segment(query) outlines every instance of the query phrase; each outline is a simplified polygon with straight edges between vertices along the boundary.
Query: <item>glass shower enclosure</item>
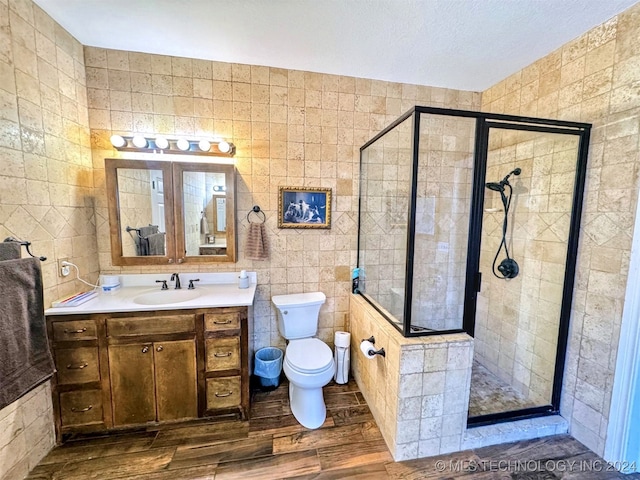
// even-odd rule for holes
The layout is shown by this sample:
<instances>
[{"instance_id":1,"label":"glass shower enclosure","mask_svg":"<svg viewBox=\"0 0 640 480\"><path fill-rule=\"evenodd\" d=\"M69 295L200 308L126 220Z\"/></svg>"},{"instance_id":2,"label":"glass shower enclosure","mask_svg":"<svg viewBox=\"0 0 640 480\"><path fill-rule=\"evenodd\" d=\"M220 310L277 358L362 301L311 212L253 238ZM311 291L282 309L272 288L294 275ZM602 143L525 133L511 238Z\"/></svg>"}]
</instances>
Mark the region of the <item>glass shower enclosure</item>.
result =
<instances>
[{"instance_id":1,"label":"glass shower enclosure","mask_svg":"<svg viewBox=\"0 0 640 480\"><path fill-rule=\"evenodd\" d=\"M558 412L574 281L590 125L582 123L416 106L361 147L359 234L358 241L359 293L406 337L463 332L474 336L474 359L469 424L479 424L509 418Z\"/></svg>"}]
</instances>

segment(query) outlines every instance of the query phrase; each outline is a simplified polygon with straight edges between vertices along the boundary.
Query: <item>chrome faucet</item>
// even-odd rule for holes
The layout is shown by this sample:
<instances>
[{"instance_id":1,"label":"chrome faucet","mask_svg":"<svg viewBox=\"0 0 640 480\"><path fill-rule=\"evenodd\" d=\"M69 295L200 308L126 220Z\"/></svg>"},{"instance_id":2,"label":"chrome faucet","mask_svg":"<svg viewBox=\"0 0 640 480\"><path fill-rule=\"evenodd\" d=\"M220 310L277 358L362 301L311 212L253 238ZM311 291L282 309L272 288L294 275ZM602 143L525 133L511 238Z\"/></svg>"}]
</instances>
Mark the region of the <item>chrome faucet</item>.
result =
<instances>
[{"instance_id":1,"label":"chrome faucet","mask_svg":"<svg viewBox=\"0 0 640 480\"><path fill-rule=\"evenodd\" d=\"M174 281L175 279L175 289L181 289L181 285L179 275L178 273L173 273L171 276L170 281Z\"/></svg>"}]
</instances>

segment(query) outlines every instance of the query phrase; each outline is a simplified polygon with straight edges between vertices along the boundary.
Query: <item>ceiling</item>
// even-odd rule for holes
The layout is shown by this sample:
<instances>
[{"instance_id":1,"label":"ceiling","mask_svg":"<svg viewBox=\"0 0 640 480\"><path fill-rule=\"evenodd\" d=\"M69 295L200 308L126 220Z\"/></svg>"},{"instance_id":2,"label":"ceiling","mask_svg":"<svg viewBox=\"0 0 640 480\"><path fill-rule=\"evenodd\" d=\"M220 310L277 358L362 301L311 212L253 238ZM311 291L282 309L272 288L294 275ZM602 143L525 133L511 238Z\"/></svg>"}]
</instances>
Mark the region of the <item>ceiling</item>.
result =
<instances>
[{"instance_id":1,"label":"ceiling","mask_svg":"<svg viewBox=\"0 0 640 480\"><path fill-rule=\"evenodd\" d=\"M481 91L633 5L638 0L36 0L34 1L84 45L125 50L284 68L476 91Z\"/></svg>"}]
</instances>

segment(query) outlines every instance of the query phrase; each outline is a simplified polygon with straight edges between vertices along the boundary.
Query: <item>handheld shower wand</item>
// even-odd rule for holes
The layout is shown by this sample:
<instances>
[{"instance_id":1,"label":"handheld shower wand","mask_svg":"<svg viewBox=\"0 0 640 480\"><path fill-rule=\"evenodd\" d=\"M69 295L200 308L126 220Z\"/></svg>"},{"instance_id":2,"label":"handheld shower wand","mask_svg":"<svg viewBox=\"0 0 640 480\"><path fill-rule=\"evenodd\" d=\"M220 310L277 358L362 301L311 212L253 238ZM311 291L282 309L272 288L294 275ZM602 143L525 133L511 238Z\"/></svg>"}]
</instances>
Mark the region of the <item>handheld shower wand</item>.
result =
<instances>
[{"instance_id":1,"label":"handheld shower wand","mask_svg":"<svg viewBox=\"0 0 640 480\"><path fill-rule=\"evenodd\" d=\"M502 279L508 279L515 278L519 272L519 267L516 261L510 257L506 240L506 236L508 223L508 217L513 191L511 184L509 182L509 177L513 175L517 176L521 174L521 168L515 168L499 182L492 182L486 183L486 188L500 193L504 211L504 215L501 241L493 261L492 270L495 277ZM506 258L502 260L498 266L496 267L498 257L503 247L505 251ZM508 193L504 192L508 189Z\"/></svg>"}]
</instances>

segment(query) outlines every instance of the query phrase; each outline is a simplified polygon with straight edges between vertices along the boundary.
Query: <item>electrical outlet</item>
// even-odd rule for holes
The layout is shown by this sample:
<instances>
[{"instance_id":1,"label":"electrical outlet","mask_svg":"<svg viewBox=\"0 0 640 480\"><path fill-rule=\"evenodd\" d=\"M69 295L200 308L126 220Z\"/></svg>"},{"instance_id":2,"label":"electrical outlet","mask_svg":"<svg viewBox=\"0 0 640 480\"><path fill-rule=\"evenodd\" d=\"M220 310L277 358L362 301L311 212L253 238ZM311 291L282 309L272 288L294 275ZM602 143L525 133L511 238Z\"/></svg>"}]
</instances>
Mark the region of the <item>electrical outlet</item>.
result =
<instances>
[{"instance_id":1,"label":"electrical outlet","mask_svg":"<svg viewBox=\"0 0 640 480\"><path fill-rule=\"evenodd\" d=\"M59 276L64 277L68 276L71 272L70 270L71 268L70 266L66 265L63 266L62 263L66 261L68 262L68 258L62 258L58 259L58 272Z\"/></svg>"}]
</instances>

